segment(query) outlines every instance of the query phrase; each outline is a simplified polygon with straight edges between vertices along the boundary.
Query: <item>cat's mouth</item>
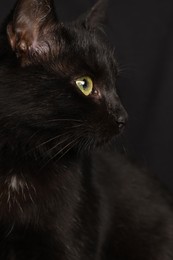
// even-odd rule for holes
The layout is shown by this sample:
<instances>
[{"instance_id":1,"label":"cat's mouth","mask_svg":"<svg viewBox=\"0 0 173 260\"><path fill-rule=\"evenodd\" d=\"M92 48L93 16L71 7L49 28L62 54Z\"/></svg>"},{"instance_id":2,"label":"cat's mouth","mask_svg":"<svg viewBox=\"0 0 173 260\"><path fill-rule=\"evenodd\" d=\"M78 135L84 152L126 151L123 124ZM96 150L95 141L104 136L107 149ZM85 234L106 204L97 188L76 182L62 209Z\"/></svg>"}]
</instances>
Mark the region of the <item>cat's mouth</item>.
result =
<instances>
[{"instance_id":1,"label":"cat's mouth","mask_svg":"<svg viewBox=\"0 0 173 260\"><path fill-rule=\"evenodd\" d=\"M127 121L127 117L125 120L117 122L116 121L112 122L110 123L112 124L107 124L107 127L99 128L94 132L96 133L91 133L91 137L88 138L90 143L90 149L92 150L103 147L108 144L111 144L114 138L119 138L117 137L121 136L124 131Z\"/></svg>"}]
</instances>

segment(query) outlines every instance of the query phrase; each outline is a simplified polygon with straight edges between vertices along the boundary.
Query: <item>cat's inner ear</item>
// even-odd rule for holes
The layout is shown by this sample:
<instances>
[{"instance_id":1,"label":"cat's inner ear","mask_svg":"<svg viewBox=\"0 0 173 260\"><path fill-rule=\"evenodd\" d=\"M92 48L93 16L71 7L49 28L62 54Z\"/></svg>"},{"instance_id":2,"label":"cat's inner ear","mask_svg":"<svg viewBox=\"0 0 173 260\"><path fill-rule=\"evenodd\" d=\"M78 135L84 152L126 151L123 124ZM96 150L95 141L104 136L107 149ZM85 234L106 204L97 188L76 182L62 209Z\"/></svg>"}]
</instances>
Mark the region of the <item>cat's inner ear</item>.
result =
<instances>
[{"instance_id":1,"label":"cat's inner ear","mask_svg":"<svg viewBox=\"0 0 173 260\"><path fill-rule=\"evenodd\" d=\"M18 1L12 15L12 18L7 27L7 32L10 44L13 50L16 54L20 58L23 65L31 64L31 57L39 55L46 55L49 50L49 46L50 46L53 39L53 32L58 23L53 2L53 0L18 0Z\"/></svg>"},{"instance_id":2,"label":"cat's inner ear","mask_svg":"<svg viewBox=\"0 0 173 260\"><path fill-rule=\"evenodd\" d=\"M88 29L93 28L97 28L103 25L104 25L105 21L106 21L107 11L108 0L98 0L88 13L85 15L85 19L83 21L84 26Z\"/></svg>"}]
</instances>

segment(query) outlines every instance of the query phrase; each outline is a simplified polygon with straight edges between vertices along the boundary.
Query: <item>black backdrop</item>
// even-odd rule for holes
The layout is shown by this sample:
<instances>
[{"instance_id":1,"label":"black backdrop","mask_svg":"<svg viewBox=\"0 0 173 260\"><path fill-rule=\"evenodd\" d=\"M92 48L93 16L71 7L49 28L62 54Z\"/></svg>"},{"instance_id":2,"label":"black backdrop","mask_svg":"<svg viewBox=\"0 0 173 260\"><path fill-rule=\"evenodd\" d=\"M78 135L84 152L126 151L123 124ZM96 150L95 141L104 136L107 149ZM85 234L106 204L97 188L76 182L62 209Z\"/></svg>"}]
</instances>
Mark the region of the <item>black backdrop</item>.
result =
<instances>
[{"instance_id":1,"label":"black backdrop","mask_svg":"<svg viewBox=\"0 0 173 260\"><path fill-rule=\"evenodd\" d=\"M115 47L116 53L121 69L121 76L118 83L118 89L124 105L129 113L129 125L123 138L121 138L122 146L130 155L139 160L153 172L158 175L165 184L173 190L173 0L110 0L109 4L107 33L110 40ZM60 19L65 20L71 20L75 18L90 7L96 1L92 0L55 0L57 5L57 9ZM0 23L13 5L16 0L0 0Z\"/></svg>"}]
</instances>

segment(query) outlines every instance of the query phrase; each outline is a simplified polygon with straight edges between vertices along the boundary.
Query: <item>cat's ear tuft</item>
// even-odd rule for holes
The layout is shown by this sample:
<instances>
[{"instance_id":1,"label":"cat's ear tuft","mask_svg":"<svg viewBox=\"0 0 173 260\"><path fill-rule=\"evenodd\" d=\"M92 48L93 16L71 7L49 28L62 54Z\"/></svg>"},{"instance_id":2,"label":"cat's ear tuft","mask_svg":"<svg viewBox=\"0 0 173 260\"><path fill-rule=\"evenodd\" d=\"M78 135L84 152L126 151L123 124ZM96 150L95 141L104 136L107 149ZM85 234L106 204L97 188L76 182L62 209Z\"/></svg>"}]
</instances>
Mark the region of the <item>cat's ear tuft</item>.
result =
<instances>
[{"instance_id":1,"label":"cat's ear tuft","mask_svg":"<svg viewBox=\"0 0 173 260\"><path fill-rule=\"evenodd\" d=\"M7 32L9 41L12 49L21 60L22 65L27 65L31 63L31 57L42 55L46 55L49 49L51 43L51 39L53 39L53 31L57 24L57 19L53 2L53 0L18 0L18 1L11 16L12 17L10 21L7 26Z\"/></svg>"},{"instance_id":2,"label":"cat's ear tuft","mask_svg":"<svg viewBox=\"0 0 173 260\"><path fill-rule=\"evenodd\" d=\"M84 23L85 27L89 29L90 28L97 28L101 26L106 23L105 22L107 17L107 12L108 0L98 0L96 3L87 14L85 17L85 19Z\"/></svg>"}]
</instances>

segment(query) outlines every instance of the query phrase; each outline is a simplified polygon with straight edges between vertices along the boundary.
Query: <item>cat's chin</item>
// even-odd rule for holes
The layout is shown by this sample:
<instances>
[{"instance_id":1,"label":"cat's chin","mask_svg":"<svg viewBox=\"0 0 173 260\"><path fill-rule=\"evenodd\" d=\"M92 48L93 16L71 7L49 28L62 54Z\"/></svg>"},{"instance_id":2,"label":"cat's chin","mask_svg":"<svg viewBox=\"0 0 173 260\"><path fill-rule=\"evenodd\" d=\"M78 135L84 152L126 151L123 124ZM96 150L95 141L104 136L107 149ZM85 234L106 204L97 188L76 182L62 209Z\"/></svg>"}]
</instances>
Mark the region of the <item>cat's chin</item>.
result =
<instances>
[{"instance_id":1,"label":"cat's chin","mask_svg":"<svg viewBox=\"0 0 173 260\"><path fill-rule=\"evenodd\" d=\"M88 141L87 145L83 145L81 149L81 146L80 149L77 150L79 155L82 153L88 153L101 151L108 150L112 147L112 145L115 141L116 140L121 136L122 132L120 133L119 131L119 133L109 136L105 136L101 138L94 138L89 141Z\"/></svg>"},{"instance_id":2,"label":"cat's chin","mask_svg":"<svg viewBox=\"0 0 173 260\"><path fill-rule=\"evenodd\" d=\"M125 125L123 125L120 129L116 129L116 132L115 130L110 131L108 135L104 135L104 137L95 139L95 142L92 148L90 149L93 150L99 151L102 150L109 150L112 146L112 144L116 141L114 140L118 140L123 135L125 127Z\"/></svg>"}]
</instances>

